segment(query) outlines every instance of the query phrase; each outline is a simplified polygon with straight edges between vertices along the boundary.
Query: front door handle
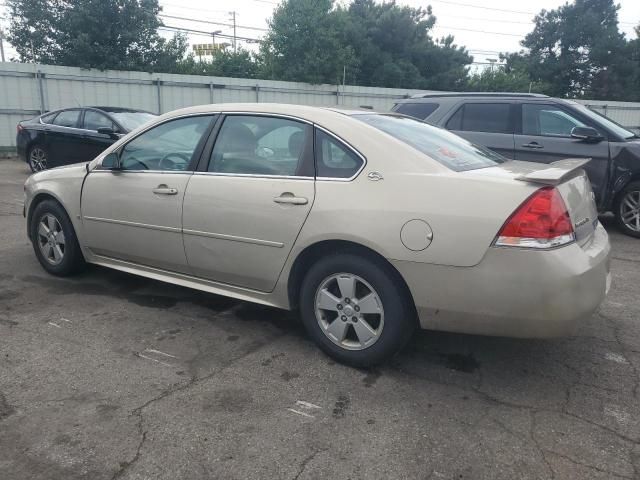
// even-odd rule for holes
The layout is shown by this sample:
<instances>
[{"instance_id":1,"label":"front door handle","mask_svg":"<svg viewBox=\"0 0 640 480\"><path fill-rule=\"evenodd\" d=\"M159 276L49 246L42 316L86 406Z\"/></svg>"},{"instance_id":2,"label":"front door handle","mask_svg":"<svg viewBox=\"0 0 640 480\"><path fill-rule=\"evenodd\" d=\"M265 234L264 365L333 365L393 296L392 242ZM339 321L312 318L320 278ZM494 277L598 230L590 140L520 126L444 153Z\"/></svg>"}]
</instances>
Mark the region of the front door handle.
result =
<instances>
[{"instance_id":1,"label":"front door handle","mask_svg":"<svg viewBox=\"0 0 640 480\"><path fill-rule=\"evenodd\" d=\"M298 197L289 192L285 192L278 197L276 197L272 200L275 202L281 204L304 205L308 203L308 199L304 197Z\"/></svg>"},{"instance_id":2,"label":"front door handle","mask_svg":"<svg viewBox=\"0 0 640 480\"><path fill-rule=\"evenodd\" d=\"M164 184L162 184L152 190L154 194L165 195L176 195L178 192L178 190L174 188L171 188Z\"/></svg>"},{"instance_id":3,"label":"front door handle","mask_svg":"<svg viewBox=\"0 0 640 480\"><path fill-rule=\"evenodd\" d=\"M544 148L543 146L538 143L534 141L526 144L523 144L522 147L527 148L537 149L541 149Z\"/></svg>"}]
</instances>

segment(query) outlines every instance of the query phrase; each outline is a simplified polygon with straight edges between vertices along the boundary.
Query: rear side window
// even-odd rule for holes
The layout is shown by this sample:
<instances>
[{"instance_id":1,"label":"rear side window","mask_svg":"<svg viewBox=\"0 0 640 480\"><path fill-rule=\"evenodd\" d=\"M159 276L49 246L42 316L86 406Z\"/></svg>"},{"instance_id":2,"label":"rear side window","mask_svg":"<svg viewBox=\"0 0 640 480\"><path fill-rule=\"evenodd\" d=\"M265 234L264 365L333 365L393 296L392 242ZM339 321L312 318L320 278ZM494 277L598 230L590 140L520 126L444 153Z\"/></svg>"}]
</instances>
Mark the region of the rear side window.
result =
<instances>
[{"instance_id":1,"label":"rear side window","mask_svg":"<svg viewBox=\"0 0 640 480\"><path fill-rule=\"evenodd\" d=\"M423 120L427 119L440 105L436 103L402 103L397 105L395 111L399 113L413 117L418 119Z\"/></svg>"},{"instance_id":2,"label":"rear side window","mask_svg":"<svg viewBox=\"0 0 640 480\"><path fill-rule=\"evenodd\" d=\"M63 111L58 114L55 118L52 123L55 125L66 127L77 127L80 113L80 110L66 110L68 111Z\"/></svg>"},{"instance_id":3,"label":"rear side window","mask_svg":"<svg viewBox=\"0 0 640 480\"><path fill-rule=\"evenodd\" d=\"M330 178L351 178L359 171L364 161L347 147L332 136L316 128L315 139L316 173L317 177Z\"/></svg>"},{"instance_id":4,"label":"rear side window","mask_svg":"<svg viewBox=\"0 0 640 480\"><path fill-rule=\"evenodd\" d=\"M499 133L512 133L513 129L510 123L510 105L505 103L469 103L460 107L447 123L446 128L450 130L476 132Z\"/></svg>"},{"instance_id":5,"label":"rear side window","mask_svg":"<svg viewBox=\"0 0 640 480\"><path fill-rule=\"evenodd\" d=\"M41 119L42 123L49 124L51 124L53 120L57 114L57 112L49 114L48 114L41 117Z\"/></svg>"}]
</instances>

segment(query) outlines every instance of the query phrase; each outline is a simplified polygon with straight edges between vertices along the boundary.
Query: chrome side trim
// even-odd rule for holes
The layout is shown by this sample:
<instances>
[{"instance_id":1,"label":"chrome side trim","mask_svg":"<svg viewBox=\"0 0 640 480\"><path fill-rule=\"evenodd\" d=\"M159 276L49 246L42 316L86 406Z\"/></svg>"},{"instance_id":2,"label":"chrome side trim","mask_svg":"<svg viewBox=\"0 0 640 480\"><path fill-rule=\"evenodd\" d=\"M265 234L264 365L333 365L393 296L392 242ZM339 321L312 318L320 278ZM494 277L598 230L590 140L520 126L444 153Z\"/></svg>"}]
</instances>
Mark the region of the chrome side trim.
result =
<instances>
[{"instance_id":1,"label":"chrome side trim","mask_svg":"<svg viewBox=\"0 0 640 480\"><path fill-rule=\"evenodd\" d=\"M194 230L187 229L183 229L183 233L187 235L198 236L206 237L239 242L266 246L278 248L283 248L285 243L251 238L210 232L205 232Z\"/></svg>"},{"instance_id":2,"label":"chrome side trim","mask_svg":"<svg viewBox=\"0 0 640 480\"><path fill-rule=\"evenodd\" d=\"M142 223L119 220L88 216L83 216L83 220L98 222L115 224L134 227L177 233L181 233L181 228L163 226L147 224Z\"/></svg>"},{"instance_id":3,"label":"chrome side trim","mask_svg":"<svg viewBox=\"0 0 640 480\"><path fill-rule=\"evenodd\" d=\"M108 172L106 173L116 174L120 175L130 173L142 173L165 174L193 175L193 170L187 170L183 171L177 170L176 171L172 170L128 170L124 169L120 170L105 169L99 168L95 168L89 173L101 173Z\"/></svg>"},{"instance_id":4,"label":"chrome side trim","mask_svg":"<svg viewBox=\"0 0 640 480\"><path fill-rule=\"evenodd\" d=\"M272 175L254 174L244 174L213 172L193 172L194 175L203 176L210 176L233 177L262 178L269 179L276 179L299 180L309 180L313 181L315 177L301 176Z\"/></svg>"}]
</instances>

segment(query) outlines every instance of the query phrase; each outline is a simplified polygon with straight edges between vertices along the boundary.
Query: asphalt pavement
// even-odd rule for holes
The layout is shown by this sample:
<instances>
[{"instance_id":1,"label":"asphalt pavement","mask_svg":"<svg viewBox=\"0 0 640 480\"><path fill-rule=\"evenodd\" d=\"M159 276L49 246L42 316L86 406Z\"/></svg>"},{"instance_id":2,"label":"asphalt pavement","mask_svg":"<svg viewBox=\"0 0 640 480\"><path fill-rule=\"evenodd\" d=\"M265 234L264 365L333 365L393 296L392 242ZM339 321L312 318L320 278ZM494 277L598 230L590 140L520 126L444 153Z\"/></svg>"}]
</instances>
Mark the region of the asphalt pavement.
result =
<instances>
[{"instance_id":1,"label":"asphalt pavement","mask_svg":"<svg viewBox=\"0 0 640 480\"><path fill-rule=\"evenodd\" d=\"M95 267L72 279L55 278L43 272L26 237L22 214L23 184L29 169L18 161L0 160L0 480L147 479L616 479L640 479L640 241L622 235L605 219L613 246L612 288L600 310L584 323L574 337L550 340L519 340L422 331L417 334L407 349L385 366L367 371L339 365L319 351L306 337L296 315Z\"/></svg>"}]
</instances>

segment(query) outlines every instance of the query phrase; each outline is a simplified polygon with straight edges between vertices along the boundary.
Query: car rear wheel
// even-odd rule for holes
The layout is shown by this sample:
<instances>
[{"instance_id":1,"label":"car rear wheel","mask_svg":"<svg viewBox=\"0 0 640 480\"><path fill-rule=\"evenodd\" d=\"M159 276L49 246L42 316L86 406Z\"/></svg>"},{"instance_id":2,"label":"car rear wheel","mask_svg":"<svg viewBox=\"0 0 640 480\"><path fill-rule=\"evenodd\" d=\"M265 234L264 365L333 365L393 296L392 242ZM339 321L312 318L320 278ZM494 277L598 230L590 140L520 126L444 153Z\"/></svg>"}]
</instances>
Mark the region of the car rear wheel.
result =
<instances>
[{"instance_id":1,"label":"car rear wheel","mask_svg":"<svg viewBox=\"0 0 640 480\"><path fill-rule=\"evenodd\" d=\"M60 276L70 275L80 270L85 264L75 232L68 216L60 204L53 200L45 200L36 206L31 218L31 238L35 254L40 263L47 272Z\"/></svg>"},{"instance_id":2,"label":"car rear wheel","mask_svg":"<svg viewBox=\"0 0 640 480\"><path fill-rule=\"evenodd\" d=\"M618 196L615 207L615 214L618 225L625 234L635 237L640 238L640 181L636 181L628 184Z\"/></svg>"},{"instance_id":3,"label":"car rear wheel","mask_svg":"<svg viewBox=\"0 0 640 480\"><path fill-rule=\"evenodd\" d=\"M44 147L36 145L30 148L27 159L29 166L33 172L37 172L48 168L48 154Z\"/></svg>"},{"instance_id":4,"label":"car rear wheel","mask_svg":"<svg viewBox=\"0 0 640 480\"><path fill-rule=\"evenodd\" d=\"M362 256L349 253L338 253L322 259L311 267L303 281L300 299L300 307L302 319L308 333L324 352L343 363L361 367L371 366L387 360L401 349L409 339L415 328L415 315L413 305L397 275L388 265Z\"/></svg>"}]
</instances>

